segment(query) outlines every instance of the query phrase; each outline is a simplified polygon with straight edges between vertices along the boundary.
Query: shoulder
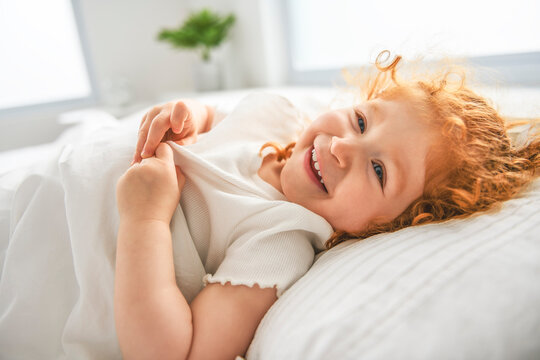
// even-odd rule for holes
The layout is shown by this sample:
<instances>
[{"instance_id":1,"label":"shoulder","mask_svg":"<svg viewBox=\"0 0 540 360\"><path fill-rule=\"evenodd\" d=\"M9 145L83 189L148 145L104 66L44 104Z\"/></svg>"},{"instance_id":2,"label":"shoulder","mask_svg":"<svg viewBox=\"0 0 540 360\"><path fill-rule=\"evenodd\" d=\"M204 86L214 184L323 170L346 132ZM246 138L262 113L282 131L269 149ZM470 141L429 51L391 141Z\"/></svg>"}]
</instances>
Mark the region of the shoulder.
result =
<instances>
[{"instance_id":1,"label":"shoulder","mask_svg":"<svg viewBox=\"0 0 540 360\"><path fill-rule=\"evenodd\" d=\"M266 128L270 133L275 132L281 134L280 127L288 134L295 133L302 130L307 124L306 118L302 112L290 101L286 98L282 96L265 92L254 92L242 99L235 108L229 115L230 122L242 122L246 128L258 129Z\"/></svg>"},{"instance_id":2,"label":"shoulder","mask_svg":"<svg viewBox=\"0 0 540 360\"><path fill-rule=\"evenodd\" d=\"M285 109L290 108L297 110L293 103L285 97L278 94L262 91L255 91L245 96L238 104L236 108L255 106L255 107L264 106L278 106Z\"/></svg>"},{"instance_id":3,"label":"shoulder","mask_svg":"<svg viewBox=\"0 0 540 360\"><path fill-rule=\"evenodd\" d=\"M286 98L279 95L257 91L246 96L241 100L237 104L228 115L224 118L209 132L202 135L199 142L207 142L218 143L221 147L224 143L245 142L251 141L262 144L271 140L285 144L295 141L309 123L306 116Z\"/></svg>"}]
</instances>

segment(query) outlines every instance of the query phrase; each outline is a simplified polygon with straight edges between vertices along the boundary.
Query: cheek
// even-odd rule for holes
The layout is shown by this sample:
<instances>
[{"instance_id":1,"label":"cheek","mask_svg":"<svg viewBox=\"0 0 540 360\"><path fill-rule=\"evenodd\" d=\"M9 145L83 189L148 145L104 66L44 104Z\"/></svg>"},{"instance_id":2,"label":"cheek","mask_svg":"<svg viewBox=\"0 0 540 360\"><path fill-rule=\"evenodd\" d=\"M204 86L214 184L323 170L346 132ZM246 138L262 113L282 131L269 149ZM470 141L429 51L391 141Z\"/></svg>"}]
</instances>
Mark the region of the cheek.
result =
<instances>
[{"instance_id":1,"label":"cheek","mask_svg":"<svg viewBox=\"0 0 540 360\"><path fill-rule=\"evenodd\" d=\"M331 218L329 221L335 228L352 233L361 231L365 229L369 222L373 220L378 211L377 201L366 191L362 191L349 189L348 191L344 191L333 198L331 206L327 207L328 213Z\"/></svg>"}]
</instances>

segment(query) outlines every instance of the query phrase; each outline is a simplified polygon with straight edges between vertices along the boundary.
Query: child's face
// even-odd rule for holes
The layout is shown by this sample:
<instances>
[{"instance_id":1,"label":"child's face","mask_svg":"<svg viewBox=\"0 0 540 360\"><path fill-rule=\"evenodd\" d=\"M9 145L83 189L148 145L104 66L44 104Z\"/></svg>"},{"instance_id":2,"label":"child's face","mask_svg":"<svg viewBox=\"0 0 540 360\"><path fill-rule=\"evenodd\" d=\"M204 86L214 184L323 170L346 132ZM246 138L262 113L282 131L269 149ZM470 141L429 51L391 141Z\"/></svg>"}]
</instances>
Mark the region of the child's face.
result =
<instances>
[{"instance_id":1,"label":"child's face","mask_svg":"<svg viewBox=\"0 0 540 360\"><path fill-rule=\"evenodd\" d=\"M288 200L298 204L322 216L337 230L355 232L363 230L372 221L383 223L392 220L407 208L423 191L426 168L425 159L430 147L434 142L435 136L426 123L416 116L414 110L403 101L374 99L356 107L331 111L320 116L304 131L296 145L292 155L287 161L280 175L282 190ZM317 166L320 170L320 178L313 168ZM317 164L313 160L312 149L314 148ZM324 188L320 181L321 176L324 183Z\"/></svg>"}]
</instances>

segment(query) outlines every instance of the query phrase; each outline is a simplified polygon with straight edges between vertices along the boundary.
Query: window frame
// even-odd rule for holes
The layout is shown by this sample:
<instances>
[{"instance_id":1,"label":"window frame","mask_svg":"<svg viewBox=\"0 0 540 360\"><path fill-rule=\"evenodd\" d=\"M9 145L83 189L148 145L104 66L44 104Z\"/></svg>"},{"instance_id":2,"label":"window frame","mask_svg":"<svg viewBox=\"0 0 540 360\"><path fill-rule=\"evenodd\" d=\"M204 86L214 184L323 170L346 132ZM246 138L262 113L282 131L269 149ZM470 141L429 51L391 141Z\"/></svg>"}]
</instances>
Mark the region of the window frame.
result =
<instances>
[{"instance_id":1,"label":"window frame","mask_svg":"<svg viewBox=\"0 0 540 360\"><path fill-rule=\"evenodd\" d=\"M64 111L70 110L83 107L96 105L99 99L98 90L94 68L91 60L89 47L84 29L84 24L79 0L70 0L72 7L75 22L82 53L83 59L89 82L90 90L90 94L87 96L63 100L27 105L23 105L0 109L0 119L8 118L27 119L37 116L41 114L46 114L50 116L59 114Z\"/></svg>"},{"instance_id":2,"label":"window frame","mask_svg":"<svg viewBox=\"0 0 540 360\"><path fill-rule=\"evenodd\" d=\"M491 86L536 87L540 87L540 51L519 53L469 57L463 59L476 70L475 74L477 79L482 85ZM341 75L342 68L330 68L317 70L299 71L293 68L291 31L293 19L289 10L288 0L280 0L279 5L285 37L284 42L287 62L286 67L288 83L292 85L305 86L343 85L344 81ZM369 65L367 59L364 64L359 64L359 66Z\"/></svg>"}]
</instances>

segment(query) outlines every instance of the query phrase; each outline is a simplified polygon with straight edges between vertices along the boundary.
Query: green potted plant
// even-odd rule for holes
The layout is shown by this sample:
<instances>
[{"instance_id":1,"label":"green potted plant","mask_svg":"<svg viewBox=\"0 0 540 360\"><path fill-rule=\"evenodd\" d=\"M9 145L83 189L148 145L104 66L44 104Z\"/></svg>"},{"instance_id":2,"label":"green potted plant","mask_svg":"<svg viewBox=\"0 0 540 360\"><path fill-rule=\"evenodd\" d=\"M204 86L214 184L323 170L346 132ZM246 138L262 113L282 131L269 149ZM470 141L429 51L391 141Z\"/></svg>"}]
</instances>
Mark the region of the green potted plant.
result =
<instances>
[{"instance_id":1,"label":"green potted plant","mask_svg":"<svg viewBox=\"0 0 540 360\"><path fill-rule=\"evenodd\" d=\"M159 32L158 36L158 40L170 43L176 48L196 50L200 51L202 61L197 72L197 86L199 90L215 90L220 88L220 77L219 64L213 60L212 51L220 45L227 37L229 31L235 22L235 16L232 14L222 16L208 9L203 9L193 13L192 12L180 27L173 29L164 29Z\"/></svg>"}]
</instances>

